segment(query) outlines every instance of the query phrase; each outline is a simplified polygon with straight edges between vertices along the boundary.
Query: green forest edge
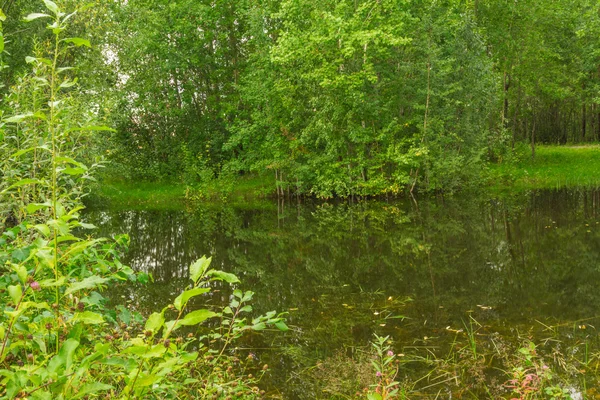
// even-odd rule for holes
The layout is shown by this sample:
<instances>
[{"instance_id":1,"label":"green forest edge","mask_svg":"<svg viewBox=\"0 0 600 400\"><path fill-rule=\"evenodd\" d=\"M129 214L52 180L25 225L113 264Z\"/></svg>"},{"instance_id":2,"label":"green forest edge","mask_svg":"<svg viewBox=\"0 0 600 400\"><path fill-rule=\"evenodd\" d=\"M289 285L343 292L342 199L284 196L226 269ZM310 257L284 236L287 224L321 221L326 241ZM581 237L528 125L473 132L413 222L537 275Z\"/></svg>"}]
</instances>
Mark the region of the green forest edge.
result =
<instances>
[{"instance_id":1,"label":"green forest edge","mask_svg":"<svg viewBox=\"0 0 600 400\"><path fill-rule=\"evenodd\" d=\"M580 188L595 189L600 188L600 146L589 144L580 146L559 146L543 145L537 146L535 159L532 158L528 147L523 146L515 150L510 159L501 163L494 162L485 164L478 181L467 190L485 191L495 195L512 194L522 191L548 189L576 189ZM126 182L104 181L100 184L93 185L93 190L87 200L91 204L98 206L137 208L153 208L180 209L184 206L200 202L217 206L223 203L240 207L262 208L268 206L261 200L277 197L276 186L271 176L252 176L232 179L213 179L198 190L198 185L194 185L153 182ZM390 196L371 196L375 198L386 199ZM409 195L408 188L405 194Z\"/></svg>"},{"instance_id":2,"label":"green forest edge","mask_svg":"<svg viewBox=\"0 0 600 400\"><path fill-rule=\"evenodd\" d=\"M6 178L1 191L3 206L15 210L6 225L13 225L0 236L0 258L3 270L0 277L0 399L80 399L103 398L127 399L150 398L261 398L265 394L256 386L269 366L253 366L252 357L237 358L232 344L247 331L260 331L271 328L287 331L283 316L270 312L265 315L250 317L253 292L238 289L240 282L236 276L210 268L211 259L203 257L189 267L189 286L170 304L146 317L125 308L111 311L101 291L108 286L149 282L150 276L135 272L119 261L119 255L128 245L128 237L96 238L84 232L95 227L80 220L82 186L92 169L72 157L82 132L110 130L105 127L78 123L69 90L78 83L63 62L75 47L91 45L86 39L65 36L69 21L77 13L65 14L53 1L45 0L46 12L30 14L26 20L44 20L53 37L51 52L47 58L39 56L28 58L33 70L20 84L29 90L31 104L16 103L20 98L13 92L8 96L15 108L31 107L28 112L4 117L2 121L3 147L2 173ZM227 307L202 306L211 290L222 285L234 286L230 303ZM29 145L14 152L16 141ZM17 215L22 219L16 224L10 223Z\"/></svg>"},{"instance_id":3,"label":"green forest edge","mask_svg":"<svg viewBox=\"0 0 600 400\"><path fill-rule=\"evenodd\" d=\"M77 54L76 65L87 77L81 89L93 94L95 114L116 130L95 135L86 142L85 157L96 160L101 155L111 161L99 177L102 183L94 192L114 203L168 203L175 199L239 202L271 196L350 197L391 197L411 193L452 193L476 187L496 190L588 186L599 186L590 162L574 157L550 157L539 144L590 144L600 140L599 106L600 66L598 4L597 0L557 0L548 5L538 0L511 1L351 0L300 0L220 1L215 8L207 1L158 2L154 8L139 0L126 2L99 2L84 21L77 20L77 29L91 35L96 48ZM25 50L36 50L35 34L23 39L10 57L13 73L4 74L4 81L11 85L24 67ZM17 17L31 8L31 0L22 0L10 10ZM18 32L24 27L11 21L10 32ZM572 147L564 147L564 153L580 152Z\"/></svg>"}]
</instances>

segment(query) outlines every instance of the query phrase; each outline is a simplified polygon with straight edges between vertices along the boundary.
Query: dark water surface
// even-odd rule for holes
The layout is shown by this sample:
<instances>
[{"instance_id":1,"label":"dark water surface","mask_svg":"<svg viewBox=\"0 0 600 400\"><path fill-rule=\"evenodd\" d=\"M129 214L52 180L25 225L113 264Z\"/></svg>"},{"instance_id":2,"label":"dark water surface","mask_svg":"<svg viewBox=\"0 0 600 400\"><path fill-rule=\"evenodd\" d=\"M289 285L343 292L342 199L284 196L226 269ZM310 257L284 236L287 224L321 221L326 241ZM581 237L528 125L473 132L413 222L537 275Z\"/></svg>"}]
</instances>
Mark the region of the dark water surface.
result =
<instances>
[{"instance_id":1,"label":"dark water surface","mask_svg":"<svg viewBox=\"0 0 600 400\"><path fill-rule=\"evenodd\" d=\"M596 317L600 314L600 191L540 191L496 198L488 195L398 201L328 204L267 201L246 209L199 206L191 210L174 211L90 209L88 216L105 236L124 232L131 236L131 248L125 259L134 269L151 272L156 283L118 294L135 300L142 308L167 305L185 286L189 264L203 255L213 256L213 267L237 274L244 288L256 292L253 304L256 312L289 311L288 323L293 329L286 333L266 333L249 340L244 346L273 367L268 385L285 398L327 398L309 371L318 361L368 345L374 333L391 335L396 351L406 353L420 349L442 353L467 335L455 332L475 325L479 335L499 335L509 341L554 339L574 353L583 342L590 353L597 345ZM424 372L420 367L407 365L401 372L410 378ZM456 387L434 383L434 393L455 393ZM575 381L573 393L584 390ZM227 301L230 292L222 291L222 300Z\"/></svg>"}]
</instances>

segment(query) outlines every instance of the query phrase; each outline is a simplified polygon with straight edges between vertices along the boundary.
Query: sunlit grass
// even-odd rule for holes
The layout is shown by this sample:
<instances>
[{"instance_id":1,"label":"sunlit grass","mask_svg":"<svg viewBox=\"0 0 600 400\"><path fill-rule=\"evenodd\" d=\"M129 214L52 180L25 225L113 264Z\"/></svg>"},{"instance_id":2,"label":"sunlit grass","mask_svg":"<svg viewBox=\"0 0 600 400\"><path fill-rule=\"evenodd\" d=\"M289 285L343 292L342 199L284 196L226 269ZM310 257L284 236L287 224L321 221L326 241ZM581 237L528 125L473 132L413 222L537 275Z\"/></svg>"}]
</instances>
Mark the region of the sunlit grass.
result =
<instances>
[{"instance_id":1,"label":"sunlit grass","mask_svg":"<svg viewBox=\"0 0 600 400\"><path fill-rule=\"evenodd\" d=\"M248 176L239 178L227 184L228 188L226 191L218 185L225 184L217 180L201 187L190 186L183 183L159 182L115 182L105 181L96 186L88 198L88 204L99 206L109 206L113 208L178 210L184 208L191 203L198 202L216 204L226 203L230 205L246 206L250 204L256 204L260 199L264 199L274 192L274 183L262 176Z\"/></svg>"},{"instance_id":2,"label":"sunlit grass","mask_svg":"<svg viewBox=\"0 0 600 400\"><path fill-rule=\"evenodd\" d=\"M523 151L516 161L490 165L490 186L496 189L549 189L582 187L593 188L600 187L600 145L587 145L585 146L537 146L535 159L531 159L531 154Z\"/></svg>"}]
</instances>

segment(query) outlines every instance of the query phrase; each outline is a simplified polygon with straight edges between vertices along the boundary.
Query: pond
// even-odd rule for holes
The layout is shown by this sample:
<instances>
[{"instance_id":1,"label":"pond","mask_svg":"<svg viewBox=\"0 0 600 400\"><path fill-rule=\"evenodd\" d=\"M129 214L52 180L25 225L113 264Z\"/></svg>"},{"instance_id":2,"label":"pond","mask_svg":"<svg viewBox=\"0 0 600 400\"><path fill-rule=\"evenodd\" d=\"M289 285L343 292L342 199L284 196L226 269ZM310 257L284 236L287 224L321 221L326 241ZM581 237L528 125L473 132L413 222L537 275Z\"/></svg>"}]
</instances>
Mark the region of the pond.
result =
<instances>
[{"instance_id":1,"label":"pond","mask_svg":"<svg viewBox=\"0 0 600 400\"><path fill-rule=\"evenodd\" d=\"M115 289L113 295L141 309L165 306L186 286L188 265L204 254L213 258L213 267L237 274L244 288L255 292L253 305L257 314L273 310L286 313L290 332L263 332L240 343L241 350L272 366L265 384L270 394L289 399L346 398L371 381L368 356L373 334L389 336L398 359L398 377L410 398L424 396L479 398L511 396L516 378L521 383L527 373L540 375L539 366L554 371L553 376L535 377L564 388L572 398L595 395L598 342L597 324L600 313L600 192L584 190L531 191L507 196L469 195L412 200L321 203L301 200L269 200L243 208L204 205L174 211L91 208L87 218L99 226L101 235L130 234L132 244L124 260L135 269L152 273L154 284ZM220 299L226 302L231 292L223 291Z\"/></svg>"}]
</instances>

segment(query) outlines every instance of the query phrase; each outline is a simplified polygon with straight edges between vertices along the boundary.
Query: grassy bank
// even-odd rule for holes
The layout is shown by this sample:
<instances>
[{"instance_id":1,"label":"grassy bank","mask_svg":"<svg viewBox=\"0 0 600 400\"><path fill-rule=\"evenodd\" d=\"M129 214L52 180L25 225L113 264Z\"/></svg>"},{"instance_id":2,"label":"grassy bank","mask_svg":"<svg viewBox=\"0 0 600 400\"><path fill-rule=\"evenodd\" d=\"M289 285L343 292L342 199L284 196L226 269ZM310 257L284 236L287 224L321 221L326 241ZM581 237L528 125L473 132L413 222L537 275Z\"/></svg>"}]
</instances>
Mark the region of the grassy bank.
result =
<instances>
[{"instance_id":1,"label":"grassy bank","mask_svg":"<svg viewBox=\"0 0 600 400\"><path fill-rule=\"evenodd\" d=\"M183 183L147 182L142 183L122 182L103 182L94 189L88 201L93 204L108 205L113 208L180 209L190 200L215 204L227 203L233 205L247 206L251 204L258 205L262 200L274 194L274 183L270 176L251 176L229 181L221 180L200 186L189 186ZM536 157L532 159L528 148L523 147L511 160L488 165L487 178L488 188L495 191L568 188L581 187L600 187L600 145L588 145L584 146L537 146Z\"/></svg>"},{"instance_id":2,"label":"grassy bank","mask_svg":"<svg viewBox=\"0 0 600 400\"><path fill-rule=\"evenodd\" d=\"M496 190L505 190L548 189L582 187L600 187L600 145L588 145L584 146L537 146L535 159L531 159L531 153L524 149L520 152L518 157L514 160L497 164L490 164L489 169L489 185Z\"/></svg>"},{"instance_id":3,"label":"grassy bank","mask_svg":"<svg viewBox=\"0 0 600 400\"><path fill-rule=\"evenodd\" d=\"M216 181L200 186L190 186L183 183L159 182L119 182L103 181L92 190L87 202L92 205L108 206L112 208L143 209L182 209L189 201L211 203L216 205L226 202L231 205L245 206L256 203L272 194L274 186L273 182L266 177L256 176L240 178L234 181Z\"/></svg>"}]
</instances>

